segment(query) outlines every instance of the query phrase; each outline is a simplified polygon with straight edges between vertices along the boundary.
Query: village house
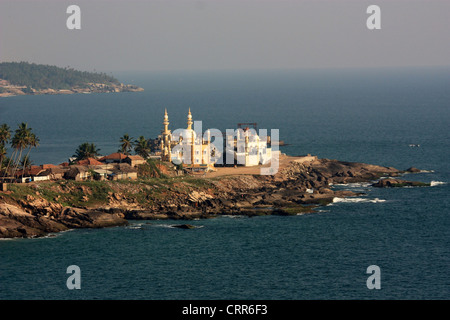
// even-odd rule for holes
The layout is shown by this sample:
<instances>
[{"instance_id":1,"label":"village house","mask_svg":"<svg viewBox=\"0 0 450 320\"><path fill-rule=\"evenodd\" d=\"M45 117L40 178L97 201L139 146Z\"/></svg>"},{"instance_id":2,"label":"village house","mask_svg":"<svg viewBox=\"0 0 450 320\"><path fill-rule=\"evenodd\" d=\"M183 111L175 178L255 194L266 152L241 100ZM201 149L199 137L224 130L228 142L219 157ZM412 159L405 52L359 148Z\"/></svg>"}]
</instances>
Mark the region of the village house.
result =
<instances>
[{"instance_id":1,"label":"village house","mask_svg":"<svg viewBox=\"0 0 450 320\"><path fill-rule=\"evenodd\" d=\"M131 165L131 167L135 167L141 164L147 163L146 162L146 160L142 157L138 155L130 155L125 158L125 162Z\"/></svg>"},{"instance_id":2,"label":"village house","mask_svg":"<svg viewBox=\"0 0 450 320\"><path fill-rule=\"evenodd\" d=\"M58 165L48 164L44 164L39 166L33 165L28 168L22 169L16 171L13 178L5 179L1 179L5 182L19 182L24 183L34 181L62 180L63 179L79 181L90 180L138 180L138 171L136 167L141 164L146 163L146 160L140 156L136 155L133 156L120 153L114 153L97 159L91 158L75 161L71 165L67 162Z\"/></svg>"},{"instance_id":3,"label":"village house","mask_svg":"<svg viewBox=\"0 0 450 320\"><path fill-rule=\"evenodd\" d=\"M83 181L88 179L91 175L87 166L73 165L64 173L63 178L67 180Z\"/></svg>"},{"instance_id":4,"label":"village house","mask_svg":"<svg viewBox=\"0 0 450 320\"><path fill-rule=\"evenodd\" d=\"M17 180L23 183L25 182L36 181L40 181L49 180L50 178L42 173L46 171L42 166L34 166L34 165L29 168L21 169L16 171L14 175Z\"/></svg>"},{"instance_id":5,"label":"village house","mask_svg":"<svg viewBox=\"0 0 450 320\"><path fill-rule=\"evenodd\" d=\"M94 179L95 180L137 180L138 177L137 170L129 165L128 163L123 163L119 164L112 164L100 166L72 165L69 170L65 171L63 178L69 180L82 181Z\"/></svg>"},{"instance_id":6,"label":"village house","mask_svg":"<svg viewBox=\"0 0 450 320\"><path fill-rule=\"evenodd\" d=\"M137 169L126 163L121 163L123 164L117 164L111 169L112 173L108 178L111 180L137 180L138 176Z\"/></svg>"}]
</instances>

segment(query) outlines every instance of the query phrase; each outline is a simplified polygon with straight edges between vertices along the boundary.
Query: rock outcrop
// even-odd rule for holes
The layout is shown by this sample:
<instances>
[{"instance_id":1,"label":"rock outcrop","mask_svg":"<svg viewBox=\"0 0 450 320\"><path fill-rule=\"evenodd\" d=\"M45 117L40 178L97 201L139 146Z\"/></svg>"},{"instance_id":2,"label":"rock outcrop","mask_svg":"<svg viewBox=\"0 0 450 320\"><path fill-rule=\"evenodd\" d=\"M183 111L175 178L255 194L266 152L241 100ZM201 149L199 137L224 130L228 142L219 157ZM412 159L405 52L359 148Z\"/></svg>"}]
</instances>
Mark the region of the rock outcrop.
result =
<instances>
[{"instance_id":1,"label":"rock outcrop","mask_svg":"<svg viewBox=\"0 0 450 320\"><path fill-rule=\"evenodd\" d=\"M4 203L0 203L0 238L28 237L28 238L45 236L50 233L54 233L76 228L100 228L112 226L124 225L128 223L124 218L122 213L111 214L103 212L80 209L72 208L63 208L60 213L53 213L50 215L43 215L40 211L30 212L26 209L22 207Z\"/></svg>"},{"instance_id":2,"label":"rock outcrop","mask_svg":"<svg viewBox=\"0 0 450 320\"><path fill-rule=\"evenodd\" d=\"M430 186L430 183L427 183L412 181L403 180L399 179L394 179L391 178L387 179L381 179L375 183L372 184L373 187L387 188L390 187L407 187L407 186L411 187L415 187Z\"/></svg>"}]
</instances>

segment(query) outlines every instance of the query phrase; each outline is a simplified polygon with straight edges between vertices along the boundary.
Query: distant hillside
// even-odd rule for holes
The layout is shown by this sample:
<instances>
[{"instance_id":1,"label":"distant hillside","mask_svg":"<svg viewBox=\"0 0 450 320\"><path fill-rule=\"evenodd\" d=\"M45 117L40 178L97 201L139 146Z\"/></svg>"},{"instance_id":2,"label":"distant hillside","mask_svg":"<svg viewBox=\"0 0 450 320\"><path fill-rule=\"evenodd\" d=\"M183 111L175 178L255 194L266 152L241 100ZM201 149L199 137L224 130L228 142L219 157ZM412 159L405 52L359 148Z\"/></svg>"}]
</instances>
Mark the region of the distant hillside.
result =
<instances>
[{"instance_id":1,"label":"distant hillside","mask_svg":"<svg viewBox=\"0 0 450 320\"><path fill-rule=\"evenodd\" d=\"M109 92L137 91L141 91L144 89L131 85L123 85L115 78L104 73L99 73L82 71L78 71L71 68L62 68L54 66L24 62L2 62L0 65L0 92L1 96L27 94L45 94L78 93Z\"/></svg>"}]
</instances>

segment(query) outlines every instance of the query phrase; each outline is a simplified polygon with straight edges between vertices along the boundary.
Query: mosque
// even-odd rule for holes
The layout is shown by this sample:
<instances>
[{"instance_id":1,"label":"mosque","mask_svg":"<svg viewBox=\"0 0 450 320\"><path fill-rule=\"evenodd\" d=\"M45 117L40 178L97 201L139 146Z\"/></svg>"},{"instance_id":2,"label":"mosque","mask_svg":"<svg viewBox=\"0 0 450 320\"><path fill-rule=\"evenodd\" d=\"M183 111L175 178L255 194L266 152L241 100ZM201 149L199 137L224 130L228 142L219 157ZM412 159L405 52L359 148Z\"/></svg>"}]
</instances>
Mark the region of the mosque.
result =
<instances>
[{"instance_id":1,"label":"mosque","mask_svg":"<svg viewBox=\"0 0 450 320\"><path fill-rule=\"evenodd\" d=\"M166 109L163 122L164 128L159 136L160 142L161 156L161 160L173 162L175 164L183 164L184 169L185 168L208 170L213 170L215 164L218 158L217 149L211 142L209 130L206 133L205 137L198 135L192 128L193 123L190 108L189 109L187 120L187 129L177 129L173 134L169 128L169 119Z\"/></svg>"},{"instance_id":2,"label":"mosque","mask_svg":"<svg viewBox=\"0 0 450 320\"><path fill-rule=\"evenodd\" d=\"M187 118L187 129L176 129L173 134L169 128L169 120L167 110L165 110L164 118L163 122L164 128L159 136L161 155L161 160L173 162L175 164L183 164L183 168L190 169L193 171L202 170L213 170L216 163L232 165L254 166L270 162L271 156L270 138L263 137L259 137L255 130L247 128L236 130L232 136L227 136L224 142L225 152L221 152L211 141L210 129L206 131L205 135L201 135L197 136L197 132L192 129L193 122L190 107Z\"/></svg>"}]
</instances>

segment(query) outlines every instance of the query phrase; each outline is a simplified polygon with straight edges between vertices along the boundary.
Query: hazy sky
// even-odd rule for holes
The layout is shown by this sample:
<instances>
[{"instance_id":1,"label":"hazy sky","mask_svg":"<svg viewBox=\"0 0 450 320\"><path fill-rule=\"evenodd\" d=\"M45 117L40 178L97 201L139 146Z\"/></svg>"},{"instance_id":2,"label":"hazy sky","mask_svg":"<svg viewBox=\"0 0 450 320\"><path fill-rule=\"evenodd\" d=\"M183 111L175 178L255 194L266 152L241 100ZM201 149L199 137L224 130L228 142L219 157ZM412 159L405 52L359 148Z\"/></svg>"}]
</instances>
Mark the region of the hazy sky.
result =
<instances>
[{"instance_id":1,"label":"hazy sky","mask_svg":"<svg viewBox=\"0 0 450 320\"><path fill-rule=\"evenodd\" d=\"M71 67L88 71L159 70L271 69L346 67L424 66L450 66L450 1L424 0L420 1L400 0L379 1L317 0L313 1L263 0L127 0L72 0L44 1L0 0L0 61L25 61ZM68 30L66 26L67 15L66 10L71 3L81 7L81 30ZM371 3L381 7L381 30L369 30L366 26L367 15L366 10Z\"/></svg>"}]
</instances>

